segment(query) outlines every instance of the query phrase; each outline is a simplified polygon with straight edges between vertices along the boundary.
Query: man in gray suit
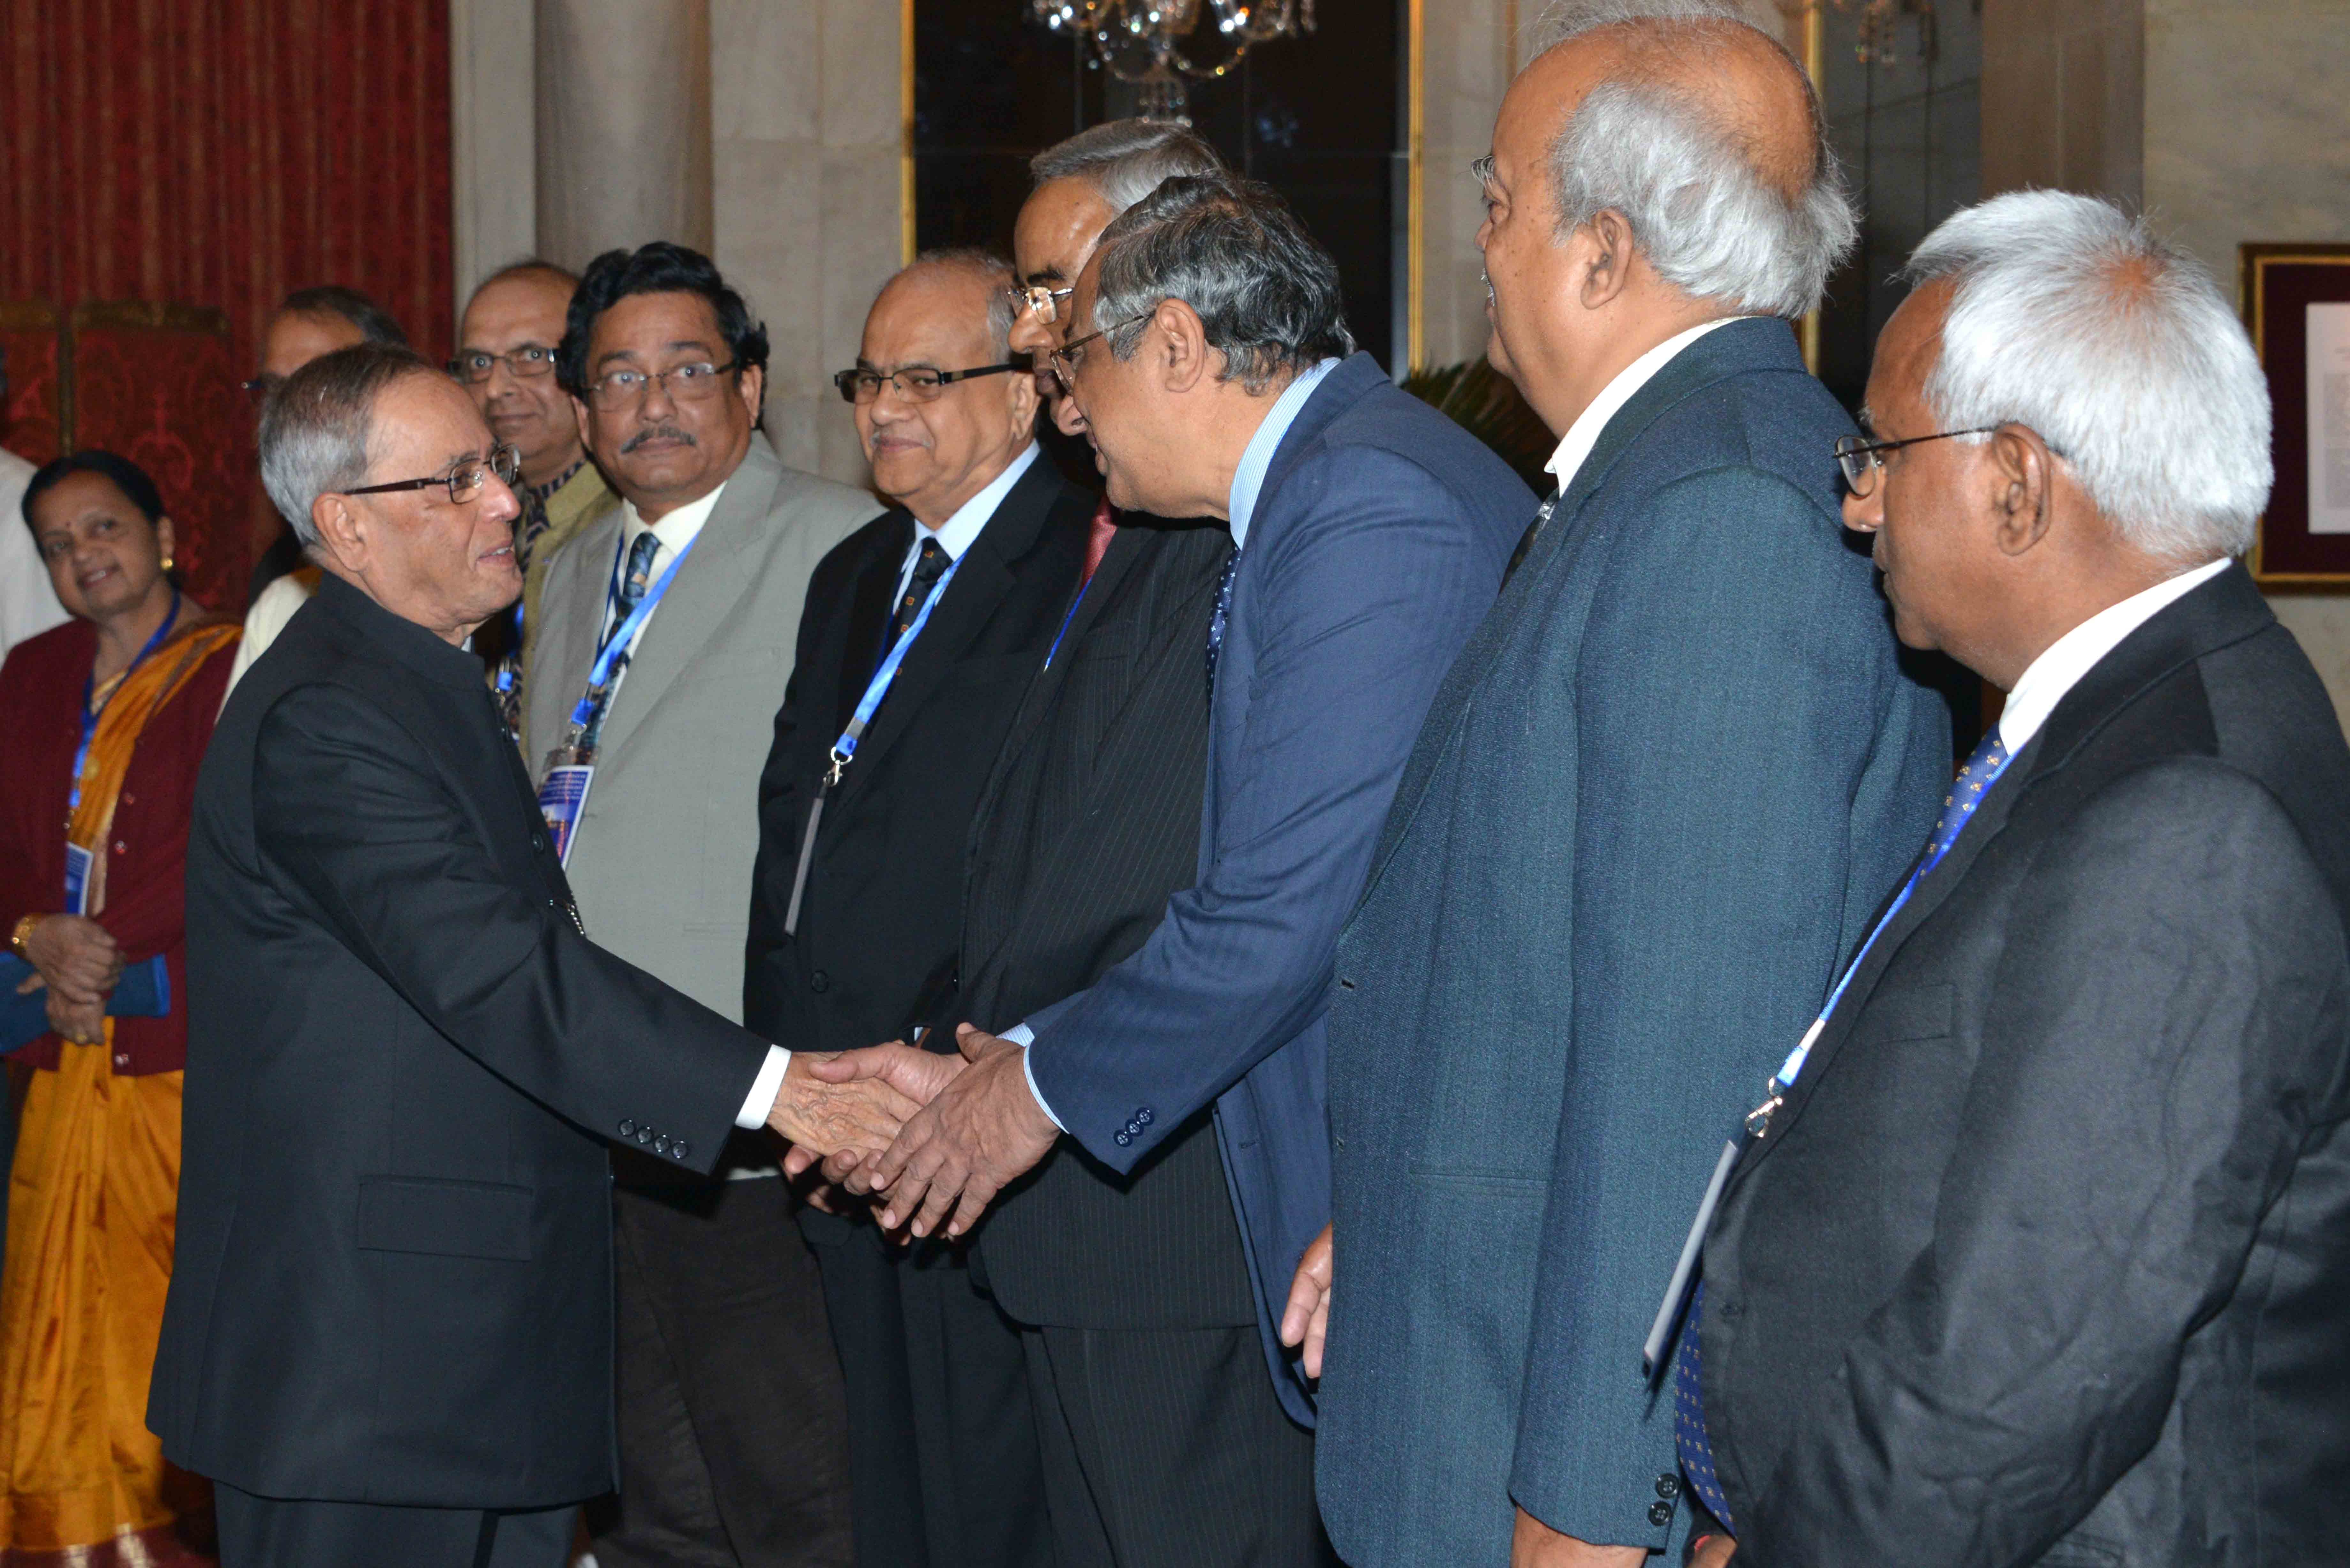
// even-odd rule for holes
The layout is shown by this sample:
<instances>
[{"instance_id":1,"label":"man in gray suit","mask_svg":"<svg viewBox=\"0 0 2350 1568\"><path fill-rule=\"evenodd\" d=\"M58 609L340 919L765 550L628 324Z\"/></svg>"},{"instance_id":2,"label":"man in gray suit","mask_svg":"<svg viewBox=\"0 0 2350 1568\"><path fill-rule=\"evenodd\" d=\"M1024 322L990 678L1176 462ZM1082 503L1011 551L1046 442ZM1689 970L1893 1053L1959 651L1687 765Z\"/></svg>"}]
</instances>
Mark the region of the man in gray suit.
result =
<instances>
[{"instance_id":1,"label":"man in gray suit","mask_svg":"<svg viewBox=\"0 0 2350 1568\"><path fill-rule=\"evenodd\" d=\"M1550 465L1559 486L1520 546L1515 569L1430 707L1336 958L1328 1033L1336 1256L1309 1254L1288 1328L1305 1330L1331 1275L1317 1469L1326 1524L1352 1564L1636 1564L1670 1545L1681 1511L1671 1403L1641 1376L1640 1351L1689 1225L1689 1198L1926 831L1950 776L1950 736L1939 701L1905 678L1868 561L1844 542L1833 444L1851 422L1803 366L1786 320L1813 306L1856 228L1800 67L1727 3L1607 0L1579 7L1506 95L1482 176L1493 358L1563 441Z\"/></svg>"},{"instance_id":2,"label":"man in gray suit","mask_svg":"<svg viewBox=\"0 0 2350 1568\"><path fill-rule=\"evenodd\" d=\"M598 943L738 1022L760 776L771 714L791 672L797 624L812 569L830 548L881 510L868 494L784 468L757 428L767 346L764 330L707 259L683 247L657 244L598 257L574 296L559 358L591 450L625 504L560 546L548 562L527 673L526 757L552 817L586 928ZM764 1135L737 1135L713 1184L672 1175L650 1158L615 1155L621 1490L617 1517L597 1520L596 1550L603 1566L846 1564L849 1560L846 1409L815 1262L792 1217L794 1200Z\"/></svg>"}]
</instances>

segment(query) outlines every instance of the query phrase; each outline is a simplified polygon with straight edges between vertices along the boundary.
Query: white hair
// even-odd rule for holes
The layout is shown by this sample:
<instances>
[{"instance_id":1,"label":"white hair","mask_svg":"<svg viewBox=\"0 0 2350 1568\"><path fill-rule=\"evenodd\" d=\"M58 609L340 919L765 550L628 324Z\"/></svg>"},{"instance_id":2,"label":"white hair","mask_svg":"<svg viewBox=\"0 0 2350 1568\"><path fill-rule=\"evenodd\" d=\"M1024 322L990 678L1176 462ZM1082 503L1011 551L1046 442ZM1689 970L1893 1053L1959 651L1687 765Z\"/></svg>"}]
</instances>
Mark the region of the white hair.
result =
<instances>
[{"instance_id":1,"label":"white hair","mask_svg":"<svg viewBox=\"0 0 2350 1568\"><path fill-rule=\"evenodd\" d=\"M1228 172L1221 159L1206 142L1183 125L1128 118L1093 126L1036 154L1030 161L1031 179L1037 187L1061 178L1080 177L1088 180L1115 213L1123 213L1171 177L1218 177Z\"/></svg>"},{"instance_id":2,"label":"white hair","mask_svg":"<svg viewBox=\"0 0 2350 1568\"><path fill-rule=\"evenodd\" d=\"M1952 214L1924 238L1904 273L1912 284L1954 282L1937 361L1922 389L1927 404L1943 429L2022 424L2034 431L2064 462L2098 509L2129 545L2154 556L2191 564L2248 550L2272 484L2271 410L2265 380L2245 330L2209 271L2108 202L2054 190L2007 193Z\"/></svg>"},{"instance_id":3,"label":"white hair","mask_svg":"<svg viewBox=\"0 0 2350 1568\"><path fill-rule=\"evenodd\" d=\"M1812 167L1800 191L1790 199L1756 164L1748 140L1724 119L1719 106L1641 62L1595 87L1568 117L1551 148L1551 175L1562 240L1606 210L1623 215L1642 254L1661 277L1685 293L1758 314L1794 317L1818 306L1830 275L1856 242L1859 216L1826 138L1818 105L1800 67L1788 57L1787 66L1804 84L1812 122ZM1731 0L1567 0L1547 10L1534 34L1544 51L1602 28L1634 27L1677 54L1715 47L1730 26L1759 34Z\"/></svg>"}]
</instances>

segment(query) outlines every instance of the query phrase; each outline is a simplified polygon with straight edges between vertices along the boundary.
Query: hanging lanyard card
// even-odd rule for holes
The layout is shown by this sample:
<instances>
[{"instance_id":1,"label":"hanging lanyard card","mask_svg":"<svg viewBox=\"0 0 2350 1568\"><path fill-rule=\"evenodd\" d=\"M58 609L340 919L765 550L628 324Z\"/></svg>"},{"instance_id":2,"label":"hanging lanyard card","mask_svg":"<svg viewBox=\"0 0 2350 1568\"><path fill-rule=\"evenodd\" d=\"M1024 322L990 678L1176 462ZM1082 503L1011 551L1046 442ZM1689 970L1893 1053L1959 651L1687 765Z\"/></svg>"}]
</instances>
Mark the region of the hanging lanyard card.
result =
<instances>
[{"instance_id":1,"label":"hanging lanyard card","mask_svg":"<svg viewBox=\"0 0 2350 1568\"><path fill-rule=\"evenodd\" d=\"M907 654L925 627L960 566L959 557L940 576L905 632L888 651L858 702L848 723L831 749L829 769L810 805L784 927L785 936L795 936L824 806L831 789L840 783L868 727L898 674Z\"/></svg>"},{"instance_id":2,"label":"hanging lanyard card","mask_svg":"<svg viewBox=\"0 0 2350 1568\"><path fill-rule=\"evenodd\" d=\"M79 916L87 916L94 857L92 851L69 842L66 845L65 902L67 912Z\"/></svg>"}]
</instances>

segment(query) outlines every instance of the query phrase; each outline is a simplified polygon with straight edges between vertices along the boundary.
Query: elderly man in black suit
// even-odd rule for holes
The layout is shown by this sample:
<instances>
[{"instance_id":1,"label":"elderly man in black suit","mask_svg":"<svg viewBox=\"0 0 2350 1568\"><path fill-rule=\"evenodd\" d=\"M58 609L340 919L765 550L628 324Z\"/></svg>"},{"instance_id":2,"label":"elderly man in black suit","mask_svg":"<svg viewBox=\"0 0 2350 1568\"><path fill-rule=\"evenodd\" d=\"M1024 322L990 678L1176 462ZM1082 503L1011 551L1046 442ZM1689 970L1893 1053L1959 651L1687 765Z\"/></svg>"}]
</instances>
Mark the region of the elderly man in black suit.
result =
<instances>
[{"instance_id":1,"label":"elderly man in black suit","mask_svg":"<svg viewBox=\"0 0 2350 1568\"><path fill-rule=\"evenodd\" d=\"M768 1125L795 1142L838 1146L887 1132L910 1103L811 1083L800 1061L588 941L519 757L464 640L520 593L511 538L519 465L459 387L403 348L368 344L324 356L272 395L260 434L265 483L325 577L224 711L199 783L188 857L190 1031L177 1252L148 1416L173 1462L216 1480L224 1568L555 1568L568 1547L573 1504L613 1484L612 1269L608 1138L706 1174L734 1128Z\"/></svg>"},{"instance_id":2,"label":"elderly man in black suit","mask_svg":"<svg viewBox=\"0 0 2350 1568\"><path fill-rule=\"evenodd\" d=\"M1909 266L1918 288L1884 329L1868 388L1867 437L1843 443L1848 525L1871 535L1903 641L1943 649L2008 693L2003 711L1952 790L1936 834L1754 1115L1704 1252L1700 1333L1684 1338L1677 1388L1685 1472L1754 1568L1900 1563L1913 1568L2003 1568L2013 1563L2277 1565L2338 1561L2350 1463L2350 754L2319 679L2238 565L2271 485L2268 403L2259 367L2225 297L2198 265L2102 202L2045 191L2006 195L1953 216L1927 238Z\"/></svg>"}]
</instances>

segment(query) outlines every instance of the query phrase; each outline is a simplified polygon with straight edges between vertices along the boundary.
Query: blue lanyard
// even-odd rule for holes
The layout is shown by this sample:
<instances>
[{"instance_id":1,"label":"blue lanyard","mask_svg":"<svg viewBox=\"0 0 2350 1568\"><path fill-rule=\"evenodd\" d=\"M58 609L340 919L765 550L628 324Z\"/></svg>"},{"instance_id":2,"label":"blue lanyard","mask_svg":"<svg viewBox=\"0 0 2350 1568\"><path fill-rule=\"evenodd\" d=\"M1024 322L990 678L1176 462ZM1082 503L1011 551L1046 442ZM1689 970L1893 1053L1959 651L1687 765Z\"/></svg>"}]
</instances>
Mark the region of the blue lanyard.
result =
<instances>
[{"instance_id":1,"label":"blue lanyard","mask_svg":"<svg viewBox=\"0 0 2350 1568\"><path fill-rule=\"evenodd\" d=\"M831 750L832 766L827 781L827 787L837 784L855 753L861 737L895 679L906 655L924 628L960 566L959 558L942 573L905 632L889 650L860 699L848 723Z\"/></svg>"},{"instance_id":2,"label":"blue lanyard","mask_svg":"<svg viewBox=\"0 0 2350 1568\"><path fill-rule=\"evenodd\" d=\"M1081 584L1078 591L1067 611L1050 648L1043 668L1048 670L1057 654L1058 649L1090 585L1092 578L1090 575Z\"/></svg>"},{"instance_id":3,"label":"blue lanyard","mask_svg":"<svg viewBox=\"0 0 2350 1568\"><path fill-rule=\"evenodd\" d=\"M1795 1082L1805 1065L1809 1054L1875 942L1906 904L1917 886L1950 852L1963 831L1963 826L1948 842L1930 853L1909 875L1832 991L1818 1017L1783 1063L1773 1079L1769 1091L1773 1096L1783 1096ZM1981 791L1987 794L2014 759L2011 753L1981 782Z\"/></svg>"},{"instance_id":4,"label":"blue lanyard","mask_svg":"<svg viewBox=\"0 0 2350 1568\"><path fill-rule=\"evenodd\" d=\"M96 686L94 670L86 679L81 708L81 732L72 768L69 793L69 812L78 809L81 793L81 779L100 713L91 706ZM181 592L174 587L171 609L165 619L122 672L115 690L167 638L174 627L182 607Z\"/></svg>"},{"instance_id":5,"label":"blue lanyard","mask_svg":"<svg viewBox=\"0 0 2350 1568\"><path fill-rule=\"evenodd\" d=\"M601 646L590 671L588 691L575 706L572 722L584 729L593 720L595 697L610 680L615 667L670 587L685 560L702 535L698 532L672 558L643 597ZM608 604L613 593L608 584Z\"/></svg>"}]
</instances>

